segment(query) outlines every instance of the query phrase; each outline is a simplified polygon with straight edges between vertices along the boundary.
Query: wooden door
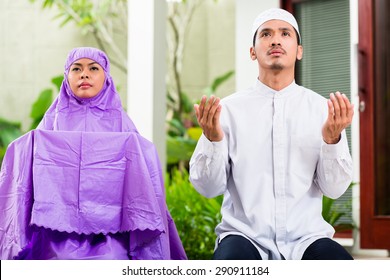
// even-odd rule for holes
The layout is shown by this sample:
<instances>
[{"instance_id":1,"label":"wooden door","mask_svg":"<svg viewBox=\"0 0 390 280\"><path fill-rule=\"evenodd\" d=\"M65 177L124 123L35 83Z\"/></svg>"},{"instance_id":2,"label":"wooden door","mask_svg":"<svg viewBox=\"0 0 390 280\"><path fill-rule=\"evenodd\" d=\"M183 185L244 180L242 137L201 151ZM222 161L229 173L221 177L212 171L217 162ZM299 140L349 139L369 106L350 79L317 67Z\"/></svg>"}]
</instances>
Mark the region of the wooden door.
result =
<instances>
[{"instance_id":1,"label":"wooden door","mask_svg":"<svg viewBox=\"0 0 390 280\"><path fill-rule=\"evenodd\" d=\"M359 44L358 48L359 58L359 89L360 139L360 219L361 248L390 249L390 125L390 22L389 18L390 12L390 2L386 0L359 0Z\"/></svg>"}]
</instances>

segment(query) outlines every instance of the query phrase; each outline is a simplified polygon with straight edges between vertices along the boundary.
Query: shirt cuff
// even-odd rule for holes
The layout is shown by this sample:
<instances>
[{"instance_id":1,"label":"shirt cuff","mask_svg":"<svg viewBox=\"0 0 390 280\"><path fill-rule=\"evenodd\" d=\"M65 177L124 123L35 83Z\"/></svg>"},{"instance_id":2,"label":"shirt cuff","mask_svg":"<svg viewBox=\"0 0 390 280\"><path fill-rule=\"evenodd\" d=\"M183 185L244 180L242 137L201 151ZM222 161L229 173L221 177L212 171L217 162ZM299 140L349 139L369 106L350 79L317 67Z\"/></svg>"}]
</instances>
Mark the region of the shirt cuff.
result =
<instances>
[{"instance_id":1,"label":"shirt cuff","mask_svg":"<svg viewBox=\"0 0 390 280\"><path fill-rule=\"evenodd\" d=\"M203 147L204 155L209 158L212 158L214 154L219 154L222 152L225 139L225 137L220 141L217 142L217 141L212 142L209 140L202 134L201 139Z\"/></svg>"},{"instance_id":2,"label":"shirt cuff","mask_svg":"<svg viewBox=\"0 0 390 280\"><path fill-rule=\"evenodd\" d=\"M323 139L322 142L322 152L324 159L333 159L342 158L344 155L347 150L348 152L348 144L346 140L346 137L342 134L340 139L338 143L334 144L327 144Z\"/></svg>"}]
</instances>

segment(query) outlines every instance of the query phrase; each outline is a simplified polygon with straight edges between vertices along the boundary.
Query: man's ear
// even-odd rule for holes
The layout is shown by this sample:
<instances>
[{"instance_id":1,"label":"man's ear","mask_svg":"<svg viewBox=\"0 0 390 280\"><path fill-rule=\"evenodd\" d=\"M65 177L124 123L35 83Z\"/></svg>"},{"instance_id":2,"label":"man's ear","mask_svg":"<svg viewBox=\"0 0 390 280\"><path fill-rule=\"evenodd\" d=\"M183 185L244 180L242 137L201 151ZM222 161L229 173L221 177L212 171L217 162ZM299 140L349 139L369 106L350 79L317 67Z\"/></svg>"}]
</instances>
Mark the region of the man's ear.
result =
<instances>
[{"instance_id":1,"label":"man's ear","mask_svg":"<svg viewBox=\"0 0 390 280\"><path fill-rule=\"evenodd\" d=\"M251 47L250 50L250 56L252 60L256 60L257 58L257 57L254 47Z\"/></svg>"},{"instance_id":2,"label":"man's ear","mask_svg":"<svg viewBox=\"0 0 390 280\"><path fill-rule=\"evenodd\" d=\"M297 52L297 60L301 60L303 56L303 47L302 45L298 45Z\"/></svg>"}]
</instances>

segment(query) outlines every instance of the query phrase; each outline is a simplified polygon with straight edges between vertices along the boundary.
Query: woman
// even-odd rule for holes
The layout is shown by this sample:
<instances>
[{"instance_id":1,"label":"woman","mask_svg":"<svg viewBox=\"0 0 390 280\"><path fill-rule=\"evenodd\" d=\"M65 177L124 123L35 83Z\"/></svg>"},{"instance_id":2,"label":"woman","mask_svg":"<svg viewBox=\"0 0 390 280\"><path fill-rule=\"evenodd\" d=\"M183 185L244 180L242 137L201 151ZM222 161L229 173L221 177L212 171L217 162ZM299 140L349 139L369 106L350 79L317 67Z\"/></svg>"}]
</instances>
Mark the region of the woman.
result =
<instances>
[{"instance_id":1,"label":"woman","mask_svg":"<svg viewBox=\"0 0 390 280\"><path fill-rule=\"evenodd\" d=\"M37 129L26 134L11 143L4 158L0 176L0 213L5 213L0 216L0 259L187 259L173 221L166 206L163 182L159 159L154 145L140 135L133 123L124 111L110 74L109 61L105 53L95 48L76 48L69 53L65 66L64 78L59 95L45 114Z\"/></svg>"}]
</instances>

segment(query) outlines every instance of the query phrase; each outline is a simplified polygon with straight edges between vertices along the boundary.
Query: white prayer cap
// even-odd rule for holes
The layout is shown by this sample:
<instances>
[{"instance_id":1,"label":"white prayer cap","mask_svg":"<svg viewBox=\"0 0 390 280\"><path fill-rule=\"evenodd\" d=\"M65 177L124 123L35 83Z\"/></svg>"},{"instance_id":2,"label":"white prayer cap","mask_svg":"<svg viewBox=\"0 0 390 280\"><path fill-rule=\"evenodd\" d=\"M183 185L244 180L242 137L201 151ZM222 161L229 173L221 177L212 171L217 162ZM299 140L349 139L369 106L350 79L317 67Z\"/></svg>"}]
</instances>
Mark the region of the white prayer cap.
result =
<instances>
[{"instance_id":1,"label":"white prayer cap","mask_svg":"<svg viewBox=\"0 0 390 280\"><path fill-rule=\"evenodd\" d=\"M266 22L270 20L281 20L286 22L293 26L296 31L298 35L299 43L301 43L301 38L298 26L298 24L294 16L286 10L278 8L271 8L259 14L255 20L254 20L252 28L252 38L254 38L256 32L261 25Z\"/></svg>"}]
</instances>

